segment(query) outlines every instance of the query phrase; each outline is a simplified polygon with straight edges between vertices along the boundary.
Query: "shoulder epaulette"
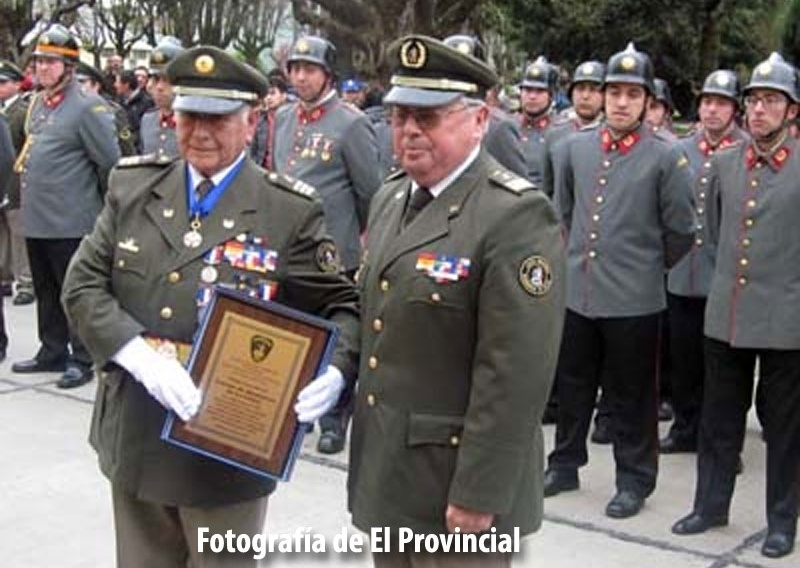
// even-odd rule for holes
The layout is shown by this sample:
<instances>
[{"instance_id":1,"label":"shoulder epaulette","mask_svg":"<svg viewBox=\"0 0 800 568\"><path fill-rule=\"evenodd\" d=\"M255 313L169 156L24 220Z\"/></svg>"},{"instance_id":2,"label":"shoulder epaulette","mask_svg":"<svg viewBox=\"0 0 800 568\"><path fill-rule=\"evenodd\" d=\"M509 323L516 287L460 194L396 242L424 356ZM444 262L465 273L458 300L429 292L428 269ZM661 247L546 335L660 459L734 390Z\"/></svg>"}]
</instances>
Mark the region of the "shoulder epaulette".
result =
<instances>
[{"instance_id":1,"label":"shoulder epaulette","mask_svg":"<svg viewBox=\"0 0 800 568\"><path fill-rule=\"evenodd\" d=\"M398 168L389 174L385 177L384 182L387 182L396 180L406 176L406 172L402 168Z\"/></svg>"},{"instance_id":2,"label":"shoulder epaulette","mask_svg":"<svg viewBox=\"0 0 800 568\"><path fill-rule=\"evenodd\" d=\"M504 169L495 169L490 173L489 178L492 182L509 191L516 194L520 194L527 191L536 189L536 186L530 181Z\"/></svg>"},{"instance_id":3,"label":"shoulder epaulette","mask_svg":"<svg viewBox=\"0 0 800 568\"><path fill-rule=\"evenodd\" d=\"M310 200L315 200L317 193L313 186L295 178L275 172L268 172L266 175L267 179L276 186L290 192L304 197Z\"/></svg>"},{"instance_id":4,"label":"shoulder epaulette","mask_svg":"<svg viewBox=\"0 0 800 568\"><path fill-rule=\"evenodd\" d=\"M152 166L163 167L173 162L176 158L161 154L151 153L151 154L128 156L120 158L116 165L117 168L130 168L144 166Z\"/></svg>"}]
</instances>

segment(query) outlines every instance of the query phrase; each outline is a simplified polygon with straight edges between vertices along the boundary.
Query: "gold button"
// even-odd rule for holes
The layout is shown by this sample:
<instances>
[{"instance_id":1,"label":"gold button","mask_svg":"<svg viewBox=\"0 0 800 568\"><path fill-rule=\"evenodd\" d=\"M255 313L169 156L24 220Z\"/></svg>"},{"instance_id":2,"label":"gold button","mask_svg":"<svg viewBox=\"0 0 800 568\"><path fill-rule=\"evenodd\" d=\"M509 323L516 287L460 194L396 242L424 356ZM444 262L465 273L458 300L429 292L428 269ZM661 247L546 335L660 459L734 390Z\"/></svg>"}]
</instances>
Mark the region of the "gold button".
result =
<instances>
[{"instance_id":1,"label":"gold button","mask_svg":"<svg viewBox=\"0 0 800 568\"><path fill-rule=\"evenodd\" d=\"M459 437L457 435L453 435L450 439L450 445L455 447L459 445L460 441Z\"/></svg>"},{"instance_id":2,"label":"gold button","mask_svg":"<svg viewBox=\"0 0 800 568\"><path fill-rule=\"evenodd\" d=\"M742 245L745 247L749 247L750 246L752 241L748 238L744 238L742 241Z\"/></svg>"},{"instance_id":3,"label":"gold button","mask_svg":"<svg viewBox=\"0 0 800 568\"><path fill-rule=\"evenodd\" d=\"M598 237L598 233L594 232L591 232L589 235L590 240L596 240Z\"/></svg>"},{"instance_id":4,"label":"gold button","mask_svg":"<svg viewBox=\"0 0 800 568\"><path fill-rule=\"evenodd\" d=\"M704 185L708 183L708 179L705 177L703 177L700 179L700 183Z\"/></svg>"},{"instance_id":5,"label":"gold button","mask_svg":"<svg viewBox=\"0 0 800 568\"><path fill-rule=\"evenodd\" d=\"M752 218L749 218L745 219L745 224L747 227L751 227L754 225L754 221Z\"/></svg>"},{"instance_id":6,"label":"gold button","mask_svg":"<svg viewBox=\"0 0 800 568\"><path fill-rule=\"evenodd\" d=\"M370 406L375 406L376 401L376 397L372 394L368 394L366 398L367 400L367 404Z\"/></svg>"},{"instance_id":7,"label":"gold button","mask_svg":"<svg viewBox=\"0 0 800 568\"><path fill-rule=\"evenodd\" d=\"M710 168L711 167L711 163L710 161L706 161L704 164L705 169L706 168ZM713 151L709 152L713 154Z\"/></svg>"},{"instance_id":8,"label":"gold button","mask_svg":"<svg viewBox=\"0 0 800 568\"><path fill-rule=\"evenodd\" d=\"M739 260L741 266L746 266L750 263L749 262L747 258L741 258L740 261Z\"/></svg>"},{"instance_id":9,"label":"gold button","mask_svg":"<svg viewBox=\"0 0 800 568\"><path fill-rule=\"evenodd\" d=\"M181 277L180 273L176 271L174 271L169 273L168 277L168 281L171 283L176 283L180 281Z\"/></svg>"},{"instance_id":10,"label":"gold button","mask_svg":"<svg viewBox=\"0 0 800 568\"><path fill-rule=\"evenodd\" d=\"M762 168L763 164L761 161L758 161L755 167L758 169Z\"/></svg>"},{"instance_id":11,"label":"gold button","mask_svg":"<svg viewBox=\"0 0 800 568\"><path fill-rule=\"evenodd\" d=\"M596 202L599 204L601 204L604 202L604 198L602 195L598 195L596 198Z\"/></svg>"},{"instance_id":12,"label":"gold button","mask_svg":"<svg viewBox=\"0 0 800 568\"><path fill-rule=\"evenodd\" d=\"M742 286L745 286L748 282L747 278L745 277L741 277L738 279L738 283Z\"/></svg>"},{"instance_id":13,"label":"gold button","mask_svg":"<svg viewBox=\"0 0 800 568\"><path fill-rule=\"evenodd\" d=\"M440 302L441 300L442 299L440 294L436 292L433 292L430 297L433 302Z\"/></svg>"},{"instance_id":14,"label":"gold button","mask_svg":"<svg viewBox=\"0 0 800 568\"><path fill-rule=\"evenodd\" d=\"M597 254L595 250L590 250L588 254L590 258L596 258Z\"/></svg>"},{"instance_id":15,"label":"gold button","mask_svg":"<svg viewBox=\"0 0 800 568\"><path fill-rule=\"evenodd\" d=\"M378 365L378 360L375 356L371 356L368 360L368 365L370 369L376 369Z\"/></svg>"},{"instance_id":16,"label":"gold button","mask_svg":"<svg viewBox=\"0 0 800 568\"><path fill-rule=\"evenodd\" d=\"M603 186L605 186L607 183L607 179L605 178L600 178L598 181L599 184Z\"/></svg>"},{"instance_id":17,"label":"gold button","mask_svg":"<svg viewBox=\"0 0 800 568\"><path fill-rule=\"evenodd\" d=\"M752 199L750 199L749 201L748 199L747 205L749 208L753 208L755 207L757 203L756 200Z\"/></svg>"},{"instance_id":18,"label":"gold button","mask_svg":"<svg viewBox=\"0 0 800 568\"><path fill-rule=\"evenodd\" d=\"M704 208L702 207L698 207L697 210L697 214L699 215L703 215L704 213Z\"/></svg>"},{"instance_id":19,"label":"gold button","mask_svg":"<svg viewBox=\"0 0 800 568\"><path fill-rule=\"evenodd\" d=\"M168 307L163 307L160 311L160 317L163 319L171 319L173 315L173 311L172 308Z\"/></svg>"},{"instance_id":20,"label":"gold button","mask_svg":"<svg viewBox=\"0 0 800 568\"><path fill-rule=\"evenodd\" d=\"M604 168L609 168L611 167L611 163L609 160L605 160L602 165L603 165Z\"/></svg>"},{"instance_id":21,"label":"gold button","mask_svg":"<svg viewBox=\"0 0 800 568\"><path fill-rule=\"evenodd\" d=\"M612 151L616 151L618 149L618 145L616 143L612 143L610 147Z\"/></svg>"},{"instance_id":22,"label":"gold button","mask_svg":"<svg viewBox=\"0 0 800 568\"><path fill-rule=\"evenodd\" d=\"M703 242L703 239L701 238L697 238L696 241L696 245L698 246L702 246Z\"/></svg>"},{"instance_id":23,"label":"gold button","mask_svg":"<svg viewBox=\"0 0 800 568\"><path fill-rule=\"evenodd\" d=\"M385 280L381 280L380 287L383 292L388 292L390 288L390 286L389 281Z\"/></svg>"},{"instance_id":24,"label":"gold button","mask_svg":"<svg viewBox=\"0 0 800 568\"><path fill-rule=\"evenodd\" d=\"M592 217L592 218L594 222L598 222L600 219L600 215L598 214L594 214Z\"/></svg>"},{"instance_id":25,"label":"gold button","mask_svg":"<svg viewBox=\"0 0 800 568\"><path fill-rule=\"evenodd\" d=\"M373 322L373 330L376 332L381 332L383 328L383 323L381 319L375 319Z\"/></svg>"},{"instance_id":26,"label":"gold button","mask_svg":"<svg viewBox=\"0 0 800 568\"><path fill-rule=\"evenodd\" d=\"M704 200L706 196L705 192L700 192L699 195L699 199Z\"/></svg>"},{"instance_id":27,"label":"gold button","mask_svg":"<svg viewBox=\"0 0 800 568\"><path fill-rule=\"evenodd\" d=\"M751 182L751 186L754 188L758 187L759 183L758 180L754 179Z\"/></svg>"},{"instance_id":28,"label":"gold button","mask_svg":"<svg viewBox=\"0 0 800 568\"><path fill-rule=\"evenodd\" d=\"M120 259L117 264L118 267L120 268L124 268L126 264L125 260L124 259Z\"/></svg>"}]
</instances>

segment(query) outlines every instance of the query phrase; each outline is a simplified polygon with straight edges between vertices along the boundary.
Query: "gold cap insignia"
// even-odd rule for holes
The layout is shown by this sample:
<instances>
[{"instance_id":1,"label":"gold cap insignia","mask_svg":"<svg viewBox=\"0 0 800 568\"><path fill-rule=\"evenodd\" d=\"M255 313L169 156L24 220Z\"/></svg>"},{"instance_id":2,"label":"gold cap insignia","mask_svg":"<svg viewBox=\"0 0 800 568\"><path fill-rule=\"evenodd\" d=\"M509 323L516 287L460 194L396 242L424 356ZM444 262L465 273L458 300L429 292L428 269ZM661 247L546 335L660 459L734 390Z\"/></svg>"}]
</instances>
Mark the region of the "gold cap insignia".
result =
<instances>
[{"instance_id":1,"label":"gold cap insignia","mask_svg":"<svg viewBox=\"0 0 800 568\"><path fill-rule=\"evenodd\" d=\"M768 76L771 73L772 69L771 64L767 62L760 64L756 70L757 74L764 76Z\"/></svg>"},{"instance_id":2,"label":"gold cap insignia","mask_svg":"<svg viewBox=\"0 0 800 568\"><path fill-rule=\"evenodd\" d=\"M590 75L594 72L594 65L591 63L586 63L581 67L581 71L583 74Z\"/></svg>"},{"instance_id":3,"label":"gold cap insignia","mask_svg":"<svg viewBox=\"0 0 800 568\"><path fill-rule=\"evenodd\" d=\"M401 63L404 67L412 69L419 69L425 66L427 59L427 49L423 43L416 39L412 39L401 45L400 54Z\"/></svg>"},{"instance_id":4,"label":"gold cap insignia","mask_svg":"<svg viewBox=\"0 0 800 568\"><path fill-rule=\"evenodd\" d=\"M153 63L163 63L165 60L165 56L163 52L157 50L155 51L154 51L152 55L151 60Z\"/></svg>"},{"instance_id":5,"label":"gold cap insignia","mask_svg":"<svg viewBox=\"0 0 800 568\"><path fill-rule=\"evenodd\" d=\"M39 42L41 44L45 45L49 45L51 42L50 37L46 35L43 35Z\"/></svg>"},{"instance_id":6,"label":"gold cap insignia","mask_svg":"<svg viewBox=\"0 0 800 568\"><path fill-rule=\"evenodd\" d=\"M634 70L636 66L636 62L635 57L627 56L622 59L621 64L622 69L628 71Z\"/></svg>"},{"instance_id":7,"label":"gold cap insignia","mask_svg":"<svg viewBox=\"0 0 800 568\"><path fill-rule=\"evenodd\" d=\"M539 77L541 73L540 69L534 65L533 65L529 68L528 74L532 77Z\"/></svg>"},{"instance_id":8,"label":"gold cap insignia","mask_svg":"<svg viewBox=\"0 0 800 568\"><path fill-rule=\"evenodd\" d=\"M215 65L215 61L212 56L204 54L197 57L194 65L197 72L203 74L208 74L214 71Z\"/></svg>"},{"instance_id":9,"label":"gold cap insignia","mask_svg":"<svg viewBox=\"0 0 800 568\"><path fill-rule=\"evenodd\" d=\"M552 285L553 276L549 262L542 256L535 255L529 257L522 261L519 270L519 281L523 289L532 296L540 297L546 295L549 291Z\"/></svg>"},{"instance_id":10,"label":"gold cap insignia","mask_svg":"<svg viewBox=\"0 0 800 568\"><path fill-rule=\"evenodd\" d=\"M310 45L305 39L301 39L297 41L295 47L295 51L302 54L310 52Z\"/></svg>"},{"instance_id":11,"label":"gold cap insignia","mask_svg":"<svg viewBox=\"0 0 800 568\"><path fill-rule=\"evenodd\" d=\"M457 50L461 53L468 55L470 55L472 50L468 42L464 41L465 42L460 42L455 46Z\"/></svg>"},{"instance_id":12,"label":"gold cap insignia","mask_svg":"<svg viewBox=\"0 0 800 568\"><path fill-rule=\"evenodd\" d=\"M726 86L729 82L730 80L728 76L724 74L718 74L716 78L716 83L720 86Z\"/></svg>"}]
</instances>

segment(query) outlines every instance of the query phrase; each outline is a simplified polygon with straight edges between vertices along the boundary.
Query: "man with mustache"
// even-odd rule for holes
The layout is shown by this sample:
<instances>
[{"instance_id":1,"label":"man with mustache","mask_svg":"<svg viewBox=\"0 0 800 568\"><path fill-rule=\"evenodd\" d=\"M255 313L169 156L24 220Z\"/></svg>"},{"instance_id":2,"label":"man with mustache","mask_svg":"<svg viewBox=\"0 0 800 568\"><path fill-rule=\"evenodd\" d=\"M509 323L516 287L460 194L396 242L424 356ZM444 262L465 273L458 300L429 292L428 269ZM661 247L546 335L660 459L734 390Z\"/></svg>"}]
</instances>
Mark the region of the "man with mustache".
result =
<instances>
[{"instance_id":1,"label":"man with mustache","mask_svg":"<svg viewBox=\"0 0 800 568\"><path fill-rule=\"evenodd\" d=\"M800 305L800 228L796 218L800 203L800 145L789 133L789 124L797 117L800 99L797 71L776 52L756 66L744 91L745 112L751 141L738 144L714 157L710 164L706 218L711 246L716 248L716 262L708 296L705 318L705 386L699 436L697 481L692 512L673 525L673 533L682 535L702 533L710 528L727 525L740 449L744 438L747 412L752 404L754 375L757 361L759 372L758 387L763 400L761 416L766 447L766 494L767 534L761 554L772 558L788 555L794 548L799 503L800 437L800 330L797 315Z\"/></svg>"},{"instance_id":2,"label":"man with mustache","mask_svg":"<svg viewBox=\"0 0 800 568\"><path fill-rule=\"evenodd\" d=\"M652 62L631 44L627 49L610 57L604 79L606 121L601 126L585 130L567 139L554 167L556 209L568 235L567 270L567 311L557 377L559 391L570 394L560 400L555 449L551 452L545 479L545 496L579 488L578 469L587 462L586 437L601 377L608 377L605 385L612 410L612 440L616 465L616 493L606 506L606 514L614 519L635 516L655 487L657 472L657 391L653 373L657 363L659 314L665 307L664 270L675 264L690 248L695 225L688 160L677 148L655 135L643 121L648 102L654 93Z\"/></svg>"}]
</instances>

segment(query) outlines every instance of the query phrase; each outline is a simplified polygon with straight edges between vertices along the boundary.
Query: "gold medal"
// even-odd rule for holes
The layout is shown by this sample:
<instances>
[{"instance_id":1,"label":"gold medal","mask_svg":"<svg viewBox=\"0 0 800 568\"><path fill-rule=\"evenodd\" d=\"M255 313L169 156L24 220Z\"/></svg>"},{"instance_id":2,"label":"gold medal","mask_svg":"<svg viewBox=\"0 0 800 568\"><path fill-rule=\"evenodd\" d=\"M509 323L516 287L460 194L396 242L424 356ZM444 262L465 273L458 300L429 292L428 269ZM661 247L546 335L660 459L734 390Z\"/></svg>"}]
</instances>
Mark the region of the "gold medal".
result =
<instances>
[{"instance_id":1,"label":"gold medal","mask_svg":"<svg viewBox=\"0 0 800 568\"><path fill-rule=\"evenodd\" d=\"M321 159L326 162L331 160L331 153L326 150L324 151L323 151L321 155Z\"/></svg>"}]
</instances>

